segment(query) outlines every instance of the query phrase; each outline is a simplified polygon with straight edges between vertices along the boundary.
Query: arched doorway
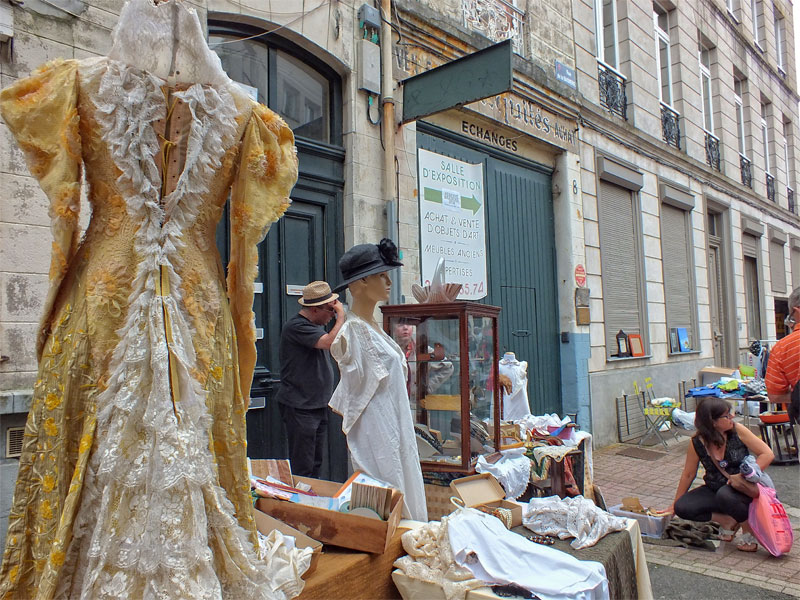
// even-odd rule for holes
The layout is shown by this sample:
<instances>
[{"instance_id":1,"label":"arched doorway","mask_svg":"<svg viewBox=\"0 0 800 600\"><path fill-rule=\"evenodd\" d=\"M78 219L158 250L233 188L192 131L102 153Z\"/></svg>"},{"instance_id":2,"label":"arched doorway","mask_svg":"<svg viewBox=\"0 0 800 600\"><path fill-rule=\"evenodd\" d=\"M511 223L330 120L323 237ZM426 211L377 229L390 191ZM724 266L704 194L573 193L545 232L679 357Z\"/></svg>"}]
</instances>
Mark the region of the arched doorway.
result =
<instances>
[{"instance_id":1,"label":"arched doorway","mask_svg":"<svg viewBox=\"0 0 800 600\"><path fill-rule=\"evenodd\" d=\"M317 58L291 43L271 34L253 37L264 31L239 24L209 20L209 45L217 52L228 75L260 102L267 105L283 117L295 133L299 162L299 179L292 193L292 204L284 217L273 226L259 249L259 268L254 305L258 356L251 393L251 406L247 416L248 434L248 455L252 458L282 458L287 456L286 438L274 396L280 379L278 351L281 326L300 309L297 300L300 289L312 280L336 281L338 276L337 261L343 250L342 201L344 182L343 162L341 81L336 73ZM323 466L322 477L343 481L347 474L347 452L340 419L333 415L329 427L328 455ZM229 253L228 210L218 229L217 239L223 263L227 264Z\"/></svg>"}]
</instances>

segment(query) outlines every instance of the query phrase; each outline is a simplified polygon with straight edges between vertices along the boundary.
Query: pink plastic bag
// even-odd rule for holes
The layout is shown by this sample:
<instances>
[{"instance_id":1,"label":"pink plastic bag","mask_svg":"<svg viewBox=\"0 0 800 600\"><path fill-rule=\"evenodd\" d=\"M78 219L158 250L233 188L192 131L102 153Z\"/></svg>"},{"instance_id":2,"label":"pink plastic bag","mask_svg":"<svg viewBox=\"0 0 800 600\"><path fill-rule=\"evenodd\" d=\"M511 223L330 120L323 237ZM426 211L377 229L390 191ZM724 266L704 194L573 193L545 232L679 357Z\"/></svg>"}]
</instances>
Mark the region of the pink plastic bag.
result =
<instances>
[{"instance_id":1,"label":"pink plastic bag","mask_svg":"<svg viewBox=\"0 0 800 600\"><path fill-rule=\"evenodd\" d=\"M776 557L789 552L793 542L793 533L791 524L783 506L777 497L776 490L758 483L759 496L750 503L748 521L755 537L761 545Z\"/></svg>"}]
</instances>

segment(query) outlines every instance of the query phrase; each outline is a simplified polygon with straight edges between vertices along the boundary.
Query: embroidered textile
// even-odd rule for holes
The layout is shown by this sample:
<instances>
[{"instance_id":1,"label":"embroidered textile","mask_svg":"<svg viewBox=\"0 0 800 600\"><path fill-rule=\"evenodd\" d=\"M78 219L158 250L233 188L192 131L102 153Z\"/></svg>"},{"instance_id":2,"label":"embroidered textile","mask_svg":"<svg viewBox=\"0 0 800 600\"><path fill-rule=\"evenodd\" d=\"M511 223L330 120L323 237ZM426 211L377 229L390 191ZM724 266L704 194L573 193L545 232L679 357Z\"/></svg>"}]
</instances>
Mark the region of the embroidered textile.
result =
<instances>
[{"instance_id":1,"label":"embroidered textile","mask_svg":"<svg viewBox=\"0 0 800 600\"><path fill-rule=\"evenodd\" d=\"M257 542L247 475L245 415L255 356L252 304L258 245L270 225L284 213L298 171L292 133L278 116L247 98L223 73L217 57L207 48L197 16L187 3L155 5L147 0L131 0L122 13L110 58L53 61L0 93L0 111L49 200L53 238L50 285L39 335L40 368L27 425L0 578L0 598L268 598L269 570L256 556ZM177 64L186 64L185 81L166 82L156 55L175 17L180 35ZM213 237L229 191L231 195L232 243L227 288ZM82 240L77 237L81 173L84 168L92 217Z\"/></svg>"}]
</instances>

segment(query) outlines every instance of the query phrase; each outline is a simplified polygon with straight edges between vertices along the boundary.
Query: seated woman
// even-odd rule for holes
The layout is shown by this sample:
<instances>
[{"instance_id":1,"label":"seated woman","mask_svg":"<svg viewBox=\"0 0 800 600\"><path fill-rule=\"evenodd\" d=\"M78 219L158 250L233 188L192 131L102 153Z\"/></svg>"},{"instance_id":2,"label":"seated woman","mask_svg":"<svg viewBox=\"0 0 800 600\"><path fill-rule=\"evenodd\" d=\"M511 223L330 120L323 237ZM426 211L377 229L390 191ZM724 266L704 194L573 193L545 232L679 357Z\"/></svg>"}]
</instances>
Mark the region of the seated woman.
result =
<instances>
[{"instance_id":1,"label":"seated woman","mask_svg":"<svg viewBox=\"0 0 800 600\"><path fill-rule=\"evenodd\" d=\"M685 464L670 511L681 518L696 521L716 521L720 526L720 540L731 541L740 525L744 533L738 540L737 549L754 553L758 547L747 522L750 502L753 498L733 488L744 489L748 484L740 473L740 464L749 453L754 454L759 467L763 470L773 461L773 453L769 446L742 425L734 423L731 407L724 399L711 397L703 400L697 408L695 423L697 432L688 448ZM700 461L705 468L704 485L688 491L697 474Z\"/></svg>"}]
</instances>

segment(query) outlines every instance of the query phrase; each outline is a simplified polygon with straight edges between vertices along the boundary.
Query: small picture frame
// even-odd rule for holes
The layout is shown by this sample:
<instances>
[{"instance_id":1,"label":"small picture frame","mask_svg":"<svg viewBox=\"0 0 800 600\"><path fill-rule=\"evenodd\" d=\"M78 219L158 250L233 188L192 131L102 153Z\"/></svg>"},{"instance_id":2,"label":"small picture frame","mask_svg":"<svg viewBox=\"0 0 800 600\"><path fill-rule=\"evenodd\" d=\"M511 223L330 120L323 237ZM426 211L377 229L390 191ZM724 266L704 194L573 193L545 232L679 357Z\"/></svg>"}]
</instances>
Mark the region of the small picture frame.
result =
<instances>
[{"instance_id":1,"label":"small picture frame","mask_svg":"<svg viewBox=\"0 0 800 600\"><path fill-rule=\"evenodd\" d=\"M670 353L677 353L681 352L680 346L678 338L678 333L677 328L670 328Z\"/></svg>"},{"instance_id":2,"label":"small picture frame","mask_svg":"<svg viewBox=\"0 0 800 600\"><path fill-rule=\"evenodd\" d=\"M631 356L636 357L640 357L645 355L644 347L642 337L638 334L629 334L628 339L630 350Z\"/></svg>"},{"instance_id":3,"label":"small picture frame","mask_svg":"<svg viewBox=\"0 0 800 600\"><path fill-rule=\"evenodd\" d=\"M616 343L616 349L617 351L616 356L620 358L625 357L631 356L628 341L628 336L623 330L619 330L615 337Z\"/></svg>"},{"instance_id":4,"label":"small picture frame","mask_svg":"<svg viewBox=\"0 0 800 600\"><path fill-rule=\"evenodd\" d=\"M677 332L679 347L679 352L688 352L692 351L692 346L688 334L687 328L682 327L678 327Z\"/></svg>"}]
</instances>

